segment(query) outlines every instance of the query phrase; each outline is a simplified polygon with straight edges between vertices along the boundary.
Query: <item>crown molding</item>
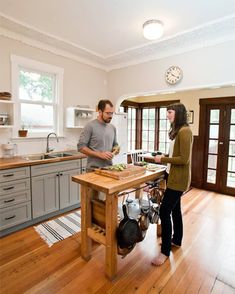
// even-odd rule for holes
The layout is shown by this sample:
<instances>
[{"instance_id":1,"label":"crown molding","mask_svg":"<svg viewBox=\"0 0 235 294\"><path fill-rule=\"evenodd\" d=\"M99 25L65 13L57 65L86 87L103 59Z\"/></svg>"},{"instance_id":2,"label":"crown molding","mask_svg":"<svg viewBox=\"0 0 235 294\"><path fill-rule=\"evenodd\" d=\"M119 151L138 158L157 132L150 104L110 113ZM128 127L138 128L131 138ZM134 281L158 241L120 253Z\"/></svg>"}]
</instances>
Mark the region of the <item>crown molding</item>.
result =
<instances>
[{"instance_id":1,"label":"crown molding","mask_svg":"<svg viewBox=\"0 0 235 294\"><path fill-rule=\"evenodd\" d=\"M197 27L191 30L188 30L167 38L164 38L156 42L152 42L145 45L132 48L107 56L103 56L85 48L80 47L75 44L63 39L54 36L31 27L24 23L15 20L5 15L0 14L0 35L21 42L30 46L36 48L52 53L56 55L71 59L76 61L105 71L109 71L122 68L129 66L160 59L179 54L202 48L213 46L218 44L235 40L235 15L231 15L226 17Z\"/></svg>"}]
</instances>

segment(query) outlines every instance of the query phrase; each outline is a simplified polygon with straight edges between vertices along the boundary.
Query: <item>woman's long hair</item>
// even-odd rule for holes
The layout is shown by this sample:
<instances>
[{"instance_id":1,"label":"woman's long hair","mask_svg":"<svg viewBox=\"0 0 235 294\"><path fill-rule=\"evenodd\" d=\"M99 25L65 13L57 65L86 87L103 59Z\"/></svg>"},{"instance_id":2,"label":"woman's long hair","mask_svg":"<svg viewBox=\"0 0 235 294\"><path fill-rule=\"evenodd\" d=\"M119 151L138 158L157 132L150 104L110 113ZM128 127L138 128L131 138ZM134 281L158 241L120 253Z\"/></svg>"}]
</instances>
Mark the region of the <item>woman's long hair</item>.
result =
<instances>
[{"instance_id":1,"label":"woman's long hair","mask_svg":"<svg viewBox=\"0 0 235 294\"><path fill-rule=\"evenodd\" d=\"M174 110L175 112L175 117L174 121L171 125L171 127L169 131L169 138L172 140L174 140L179 131L182 126L188 126L187 117L187 111L183 103L175 103L167 106L167 111L170 110Z\"/></svg>"}]
</instances>

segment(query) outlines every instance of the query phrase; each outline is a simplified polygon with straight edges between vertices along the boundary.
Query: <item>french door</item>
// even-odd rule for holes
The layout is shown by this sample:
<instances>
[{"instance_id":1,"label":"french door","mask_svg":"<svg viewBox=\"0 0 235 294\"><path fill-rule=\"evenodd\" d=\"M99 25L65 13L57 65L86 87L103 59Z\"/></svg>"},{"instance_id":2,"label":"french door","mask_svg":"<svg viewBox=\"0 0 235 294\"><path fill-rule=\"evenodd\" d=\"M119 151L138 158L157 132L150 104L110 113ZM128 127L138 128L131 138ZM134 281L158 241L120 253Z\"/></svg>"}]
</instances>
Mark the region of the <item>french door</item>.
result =
<instances>
[{"instance_id":1,"label":"french door","mask_svg":"<svg viewBox=\"0 0 235 294\"><path fill-rule=\"evenodd\" d=\"M206 110L206 134L205 138L206 142L205 146L203 176L203 188L231 195L235 195L235 104L231 104L227 105L223 104L224 105L207 105Z\"/></svg>"}]
</instances>

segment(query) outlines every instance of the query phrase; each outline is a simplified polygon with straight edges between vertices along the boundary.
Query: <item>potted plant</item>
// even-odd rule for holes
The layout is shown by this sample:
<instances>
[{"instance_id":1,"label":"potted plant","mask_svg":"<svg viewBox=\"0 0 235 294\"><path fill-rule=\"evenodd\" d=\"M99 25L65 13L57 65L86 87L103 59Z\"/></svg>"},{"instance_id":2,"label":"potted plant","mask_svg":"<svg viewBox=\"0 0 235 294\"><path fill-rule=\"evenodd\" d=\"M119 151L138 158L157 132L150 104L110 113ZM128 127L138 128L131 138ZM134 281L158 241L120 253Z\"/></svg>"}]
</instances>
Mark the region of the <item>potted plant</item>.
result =
<instances>
[{"instance_id":1,"label":"potted plant","mask_svg":"<svg viewBox=\"0 0 235 294\"><path fill-rule=\"evenodd\" d=\"M28 130L26 128L25 130L25 125L24 124L22 125L20 130L18 130L18 133L19 137L27 137Z\"/></svg>"}]
</instances>

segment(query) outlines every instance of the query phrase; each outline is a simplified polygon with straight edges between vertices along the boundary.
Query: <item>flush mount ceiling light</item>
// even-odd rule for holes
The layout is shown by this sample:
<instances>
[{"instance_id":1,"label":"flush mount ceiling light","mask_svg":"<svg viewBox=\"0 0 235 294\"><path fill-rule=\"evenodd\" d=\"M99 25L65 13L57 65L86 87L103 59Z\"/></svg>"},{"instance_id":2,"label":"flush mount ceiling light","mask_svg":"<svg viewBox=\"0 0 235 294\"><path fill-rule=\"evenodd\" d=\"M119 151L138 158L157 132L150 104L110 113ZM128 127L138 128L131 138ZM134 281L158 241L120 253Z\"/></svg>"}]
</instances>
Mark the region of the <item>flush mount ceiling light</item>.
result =
<instances>
[{"instance_id":1,"label":"flush mount ceiling light","mask_svg":"<svg viewBox=\"0 0 235 294\"><path fill-rule=\"evenodd\" d=\"M154 20L149 20L144 23L143 26L143 34L146 39L150 40L154 40L160 38L163 34L163 23L161 21L152 19Z\"/></svg>"}]
</instances>

